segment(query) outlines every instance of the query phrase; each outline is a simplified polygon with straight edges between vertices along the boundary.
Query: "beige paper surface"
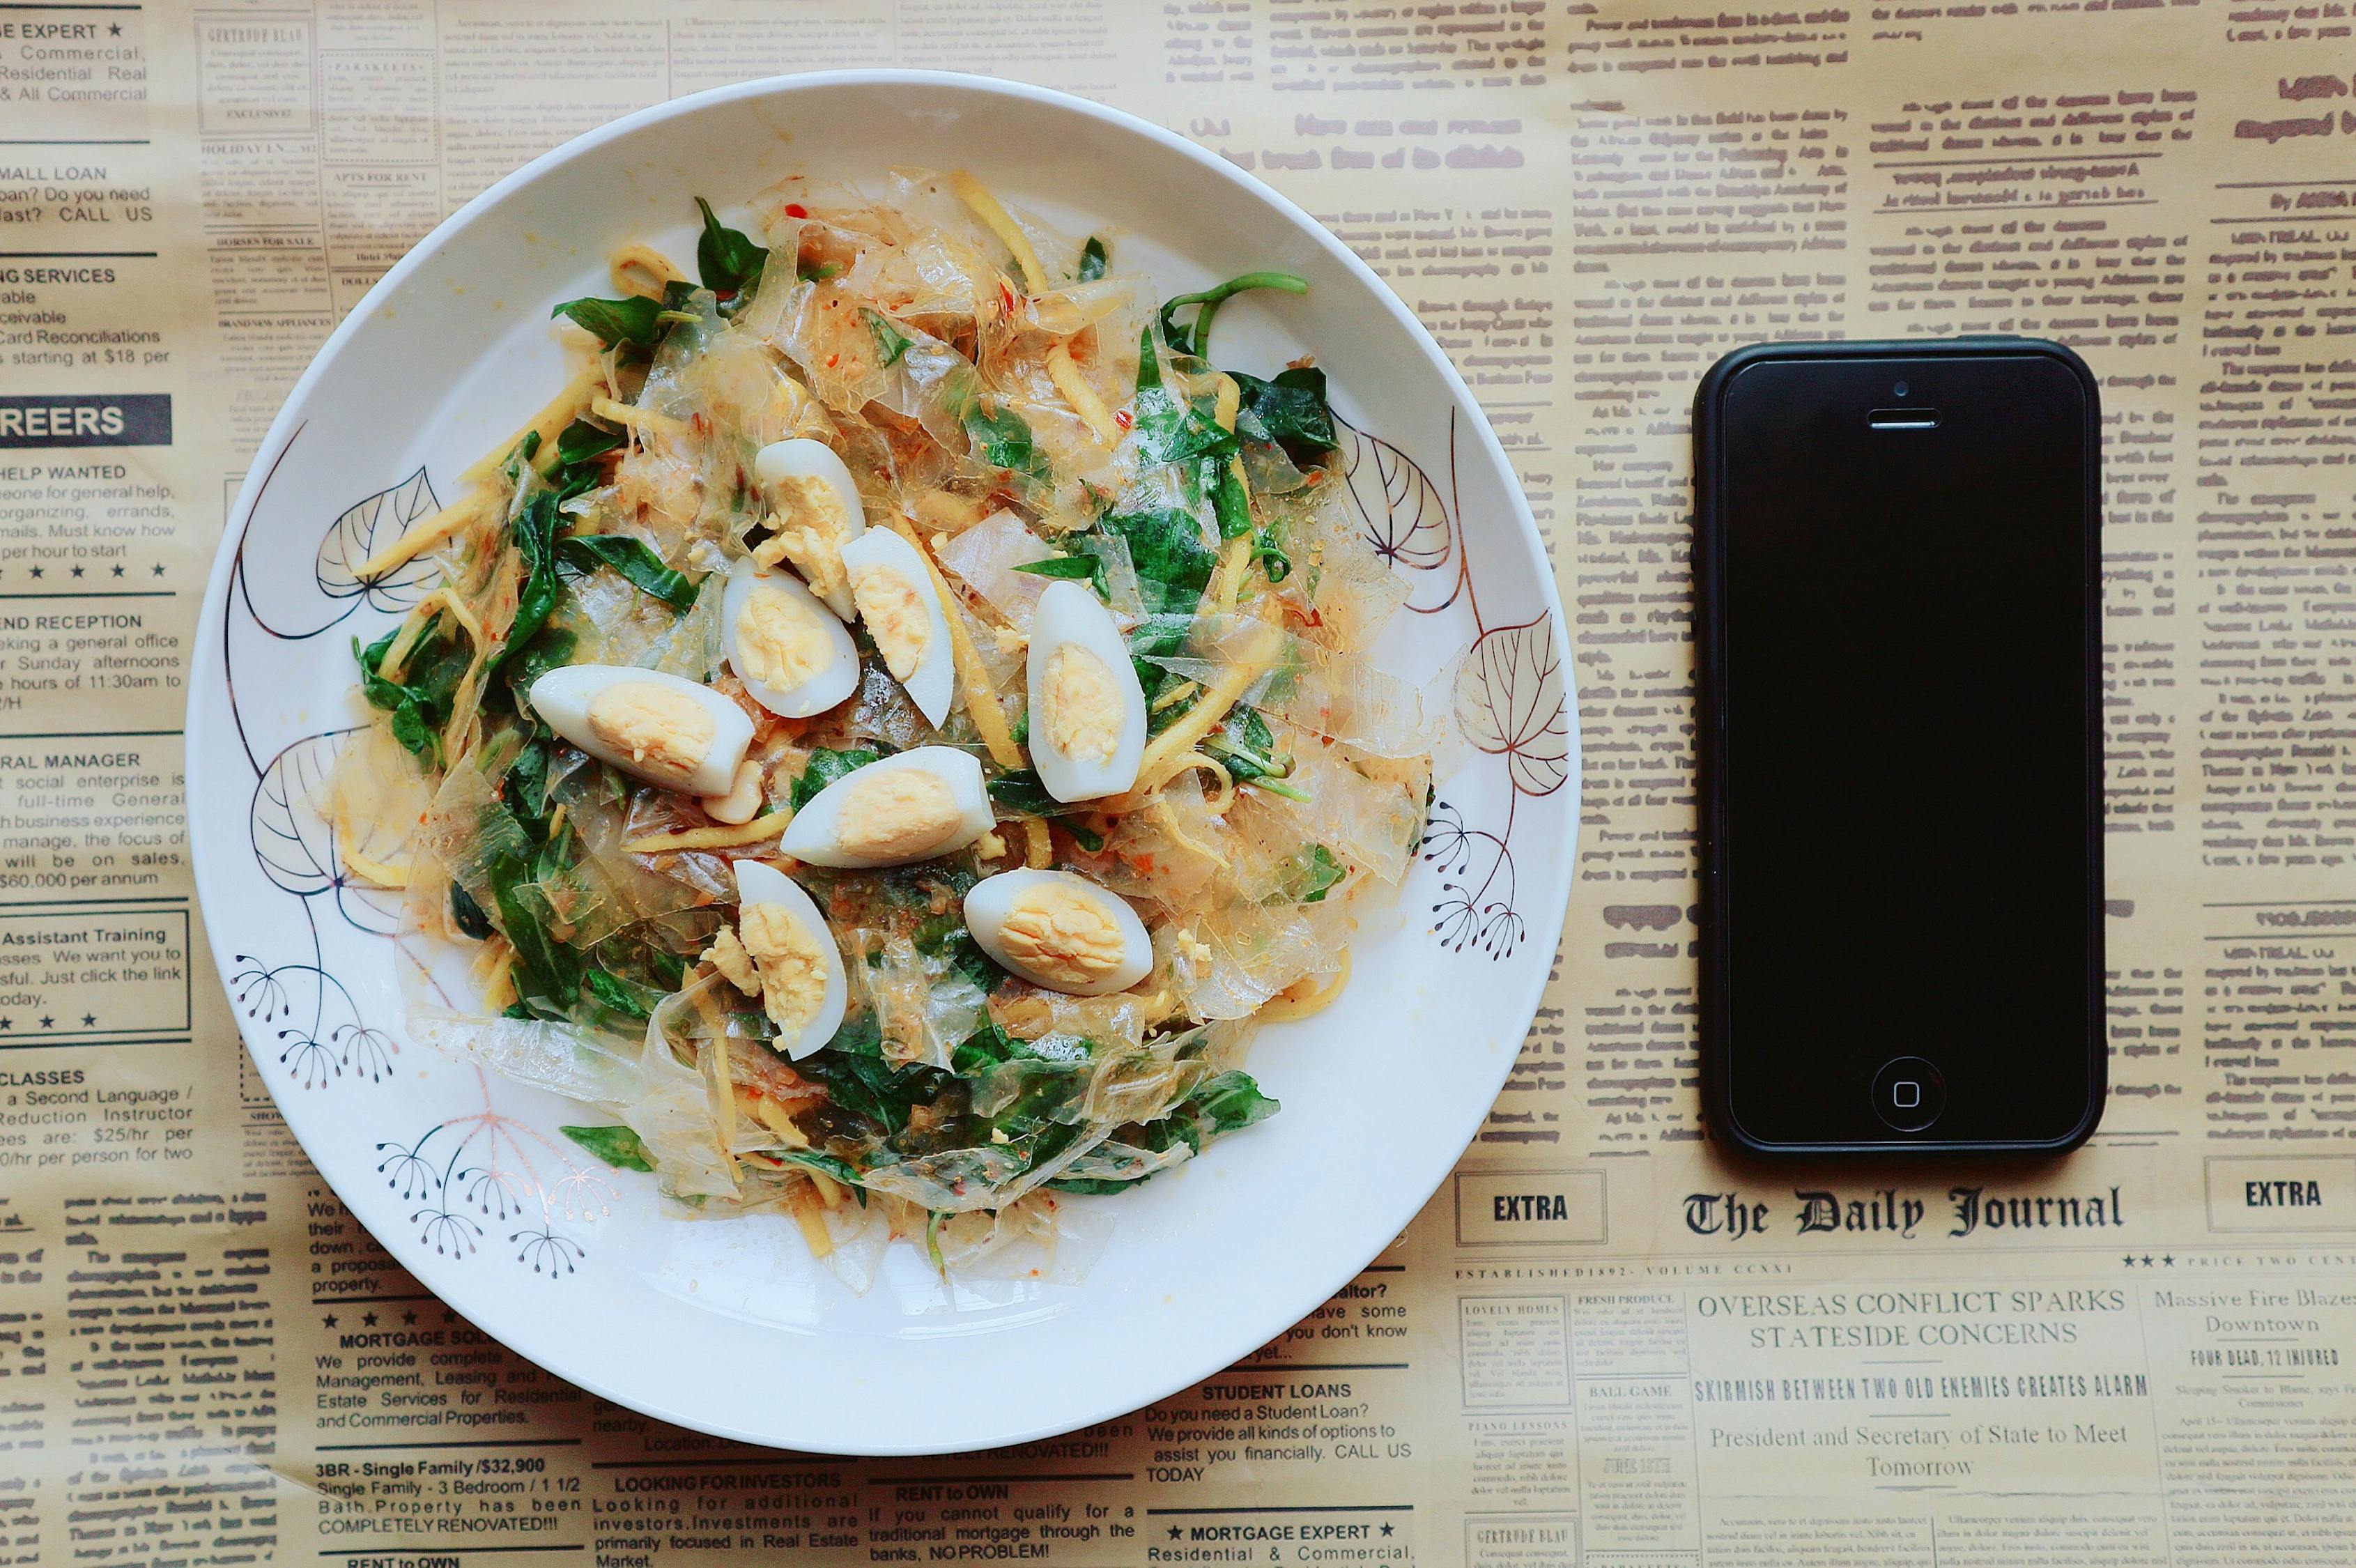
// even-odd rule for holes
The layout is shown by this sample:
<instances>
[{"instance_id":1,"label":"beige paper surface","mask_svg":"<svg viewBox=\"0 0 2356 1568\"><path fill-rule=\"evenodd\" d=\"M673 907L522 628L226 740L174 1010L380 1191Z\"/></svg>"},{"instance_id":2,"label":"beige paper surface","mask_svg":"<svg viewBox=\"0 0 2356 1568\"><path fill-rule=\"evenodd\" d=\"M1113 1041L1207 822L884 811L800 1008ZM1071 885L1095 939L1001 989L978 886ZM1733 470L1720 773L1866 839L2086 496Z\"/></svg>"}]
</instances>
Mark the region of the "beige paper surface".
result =
<instances>
[{"instance_id":1,"label":"beige paper surface","mask_svg":"<svg viewBox=\"0 0 2356 1568\"><path fill-rule=\"evenodd\" d=\"M1388 5L1226 0L842 0L502 5L452 0L0 6L0 1561L27 1563L916 1563L1651 1564L2345 1563L2356 1545L2356 162L2347 5L1963 0L1799 7L1494 0ZM1513 455L1552 546L1571 624L1587 766L1580 875L1553 988L1481 1140L1409 1233L1344 1294L1233 1371L1119 1422L1012 1452L929 1461L843 1461L742 1451L603 1405L492 1346L387 1262L300 1157L239 1043L195 919L180 813L182 677L207 565L253 445L315 346L416 237L519 162L626 109L750 75L865 63L991 70L1106 99L1186 133L1295 196L1383 272L1458 360ZM2091 1146L2054 1166L1738 1169L1701 1139L1696 1094L1687 407L1696 377L1723 349L1758 338L2036 332L2077 345L2104 382L2113 1105ZM141 446L64 445L108 406L150 437Z\"/></svg>"}]
</instances>

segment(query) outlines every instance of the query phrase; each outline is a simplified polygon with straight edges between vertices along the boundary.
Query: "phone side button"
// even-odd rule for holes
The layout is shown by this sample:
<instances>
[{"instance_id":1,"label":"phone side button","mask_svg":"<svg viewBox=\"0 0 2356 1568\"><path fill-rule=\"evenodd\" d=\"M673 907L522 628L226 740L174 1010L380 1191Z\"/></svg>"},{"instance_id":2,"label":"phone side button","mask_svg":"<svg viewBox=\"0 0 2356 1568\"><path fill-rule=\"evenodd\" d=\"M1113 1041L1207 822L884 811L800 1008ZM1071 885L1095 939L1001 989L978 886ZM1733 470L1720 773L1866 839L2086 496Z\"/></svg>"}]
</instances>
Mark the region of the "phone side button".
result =
<instances>
[{"instance_id":1,"label":"phone side button","mask_svg":"<svg viewBox=\"0 0 2356 1568\"><path fill-rule=\"evenodd\" d=\"M1870 1090L1875 1112L1895 1131L1911 1133L1929 1128L1944 1111L1946 1096L1944 1078L1935 1065L1920 1057L1901 1057L1886 1063L1877 1073Z\"/></svg>"}]
</instances>

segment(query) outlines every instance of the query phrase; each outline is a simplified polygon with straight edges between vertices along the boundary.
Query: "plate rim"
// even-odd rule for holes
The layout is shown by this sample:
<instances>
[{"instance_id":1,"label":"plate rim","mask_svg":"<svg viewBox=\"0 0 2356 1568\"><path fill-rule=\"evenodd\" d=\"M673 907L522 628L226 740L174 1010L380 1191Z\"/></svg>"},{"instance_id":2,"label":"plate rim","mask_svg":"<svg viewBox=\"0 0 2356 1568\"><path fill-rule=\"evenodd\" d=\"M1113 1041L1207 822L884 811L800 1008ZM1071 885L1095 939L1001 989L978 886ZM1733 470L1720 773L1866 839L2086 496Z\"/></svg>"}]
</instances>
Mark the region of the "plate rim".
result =
<instances>
[{"instance_id":1,"label":"plate rim","mask_svg":"<svg viewBox=\"0 0 2356 1568\"><path fill-rule=\"evenodd\" d=\"M1151 141L1273 208L1299 234L1364 285L1419 349L1503 482L1511 517L1542 571L1535 574L1543 617L1564 656L1567 733L1575 766L1580 757L1579 716L1567 624L1552 561L1520 481L1486 414L1452 361L1387 280L1303 208L1247 169L1152 121L1086 97L1023 81L965 72L894 68L861 68L769 75L662 101L591 128L530 160L478 192L412 246L331 331L289 391L255 451L225 524L205 586L183 716L183 764L192 881L224 997L233 991L230 949L215 940L220 900L207 896L220 857L198 829L216 807L197 760L218 751L221 739L200 709L213 684L202 663L216 640L225 639L231 580L258 503L305 420L297 414L349 339L386 311L400 285L461 232L545 173L649 126L741 100L779 98L834 87L943 89L1043 105ZM765 1448L884 1457L972 1452L1055 1437L1132 1412L1215 1375L1300 1319L1288 1306L1270 1330L1258 1326L1239 1348L1210 1359L1172 1359L1149 1397L1082 1414L941 1444L915 1436L896 1444L831 1449L731 1425L618 1391L598 1369L548 1366L454 1301L407 1255L414 1247L369 1231L402 1268L509 1352L595 1397L672 1425ZM1452 1150L1430 1181L1392 1190L1413 1201L1384 1206L1372 1249L1333 1278L1324 1279L1302 1313L1338 1292L1401 1236L1465 1157L1519 1054L1502 1052L1495 1088L1464 1122L1435 1144ZM1570 774L1563 849L1534 900L1531 928L1558 950L1576 871L1583 785L1576 765ZM232 1007L232 1020L287 1129L338 1201L353 1208L284 1108L258 1047ZM1551 961L1536 961L1508 1013L1526 1038L1550 981ZM484 1305L469 1279L450 1293Z\"/></svg>"}]
</instances>

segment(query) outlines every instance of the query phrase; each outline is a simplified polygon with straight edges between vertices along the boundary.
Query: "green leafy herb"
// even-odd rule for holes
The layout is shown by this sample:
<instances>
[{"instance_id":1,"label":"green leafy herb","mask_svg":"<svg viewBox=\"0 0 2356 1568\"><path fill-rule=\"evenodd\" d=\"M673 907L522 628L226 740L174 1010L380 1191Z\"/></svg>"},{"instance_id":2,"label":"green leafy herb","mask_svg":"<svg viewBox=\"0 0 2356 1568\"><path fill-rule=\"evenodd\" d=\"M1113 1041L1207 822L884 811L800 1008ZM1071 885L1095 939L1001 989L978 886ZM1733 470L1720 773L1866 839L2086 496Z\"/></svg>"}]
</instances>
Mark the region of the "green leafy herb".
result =
<instances>
[{"instance_id":1,"label":"green leafy herb","mask_svg":"<svg viewBox=\"0 0 2356 1568\"><path fill-rule=\"evenodd\" d=\"M822 1173L850 1188L862 1208L867 1205L867 1197L859 1170L846 1160L812 1149L777 1149L766 1151L771 1157L784 1164L801 1166Z\"/></svg>"},{"instance_id":2,"label":"green leafy herb","mask_svg":"<svg viewBox=\"0 0 2356 1568\"><path fill-rule=\"evenodd\" d=\"M1231 1069L1205 1080L1162 1117L1116 1132L1115 1141L1157 1155L1183 1144L1192 1157L1215 1138L1245 1129L1278 1112L1280 1102L1264 1094L1248 1074ZM1125 1191L1154 1173L1149 1172L1127 1178L1059 1178L1046 1184L1056 1190L1100 1196Z\"/></svg>"},{"instance_id":3,"label":"green leafy herb","mask_svg":"<svg viewBox=\"0 0 2356 1568\"><path fill-rule=\"evenodd\" d=\"M1226 300L1246 291L1271 289L1295 294L1306 294L1310 285L1296 274L1274 271L1259 271L1238 275L1208 290L1173 297L1162 306L1158 318L1163 334L1176 350L1206 359L1208 336L1214 314ZM1197 306L1190 332L1175 324L1176 312L1189 306Z\"/></svg>"},{"instance_id":4,"label":"green leafy herb","mask_svg":"<svg viewBox=\"0 0 2356 1568\"><path fill-rule=\"evenodd\" d=\"M1103 532L1121 538L1127 545L1147 611L1193 614L1217 564L1217 553L1205 542L1203 527L1194 516L1173 507L1140 511L1109 513L1098 525Z\"/></svg>"},{"instance_id":5,"label":"green leafy herb","mask_svg":"<svg viewBox=\"0 0 2356 1568\"><path fill-rule=\"evenodd\" d=\"M547 622L563 594L558 563L557 531L562 521L553 492L537 490L512 521L509 532L528 575L518 594L517 607L505 643L486 667L486 682L503 672Z\"/></svg>"},{"instance_id":6,"label":"green leafy herb","mask_svg":"<svg viewBox=\"0 0 2356 1568\"><path fill-rule=\"evenodd\" d=\"M550 671L571 663L578 641L575 632L562 626L547 626L530 639L506 668L504 677L506 687L511 695L528 693L536 681Z\"/></svg>"},{"instance_id":7,"label":"green leafy herb","mask_svg":"<svg viewBox=\"0 0 2356 1568\"><path fill-rule=\"evenodd\" d=\"M623 1125L592 1126L562 1125L560 1131L591 1154L614 1167L651 1173L655 1168L639 1134L633 1129Z\"/></svg>"},{"instance_id":8,"label":"green leafy herb","mask_svg":"<svg viewBox=\"0 0 2356 1568\"><path fill-rule=\"evenodd\" d=\"M1281 897L1295 903L1323 902L1333 888L1347 876L1348 867L1323 843L1311 843L1292 856L1286 868Z\"/></svg>"},{"instance_id":9,"label":"green leafy herb","mask_svg":"<svg viewBox=\"0 0 2356 1568\"><path fill-rule=\"evenodd\" d=\"M1022 769L1000 774L990 779L987 788L992 801L1013 811L1029 816L1052 817L1067 809L1047 791L1034 770Z\"/></svg>"},{"instance_id":10,"label":"green leafy herb","mask_svg":"<svg viewBox=\"0 0 2356 1568\"><path fill-rule=\"evenodd\" d=\"M1240 392L1237 432L1246 439L1281 446L1295 460L1312 460L1337 448L1338 439L1326 393L1326 379L1323 371L1311 366L1288 369L1268 381L1241 372L1230 372Z\"/></svg>"},{"instance_id":11,"label":"green leafy herb","mask_svg":"<svg viewBox=\"0 0 2356 1568\"><path fill-rule=\"evenodd\" d=\"M1203 487L1211 496L1221 539L1231 540L1251 532L1253 522L1246 483L1233 457L1207 457L1204 460Z\"/></svg>"},{"instance_id":12,"label":"green leafy herb","mask_svg":"<svg viewBox=\"0 0 2356 1568\"><path fill-rule=\"evenodd\" d=\"M639 1021L645 1021L666 993L602 969L591 968L584 975L584 987L591 997L606 1007Z\"/></svg>"},{"instance_id":13,"label":"green leafy herb","mask_svg":"<svg viewBox=\"0 0 2356 1568\"><path fill-rule=\"evenodd\" d=\"M495 929L479 905L462 885L454 880L449 886L452 921L463 934L476 940L487 940L495 932Z\"/></svg>"},{"instance_id":14,"label":"green leafy herb","mask_svg":"<svg viewBox=\"0 0 2356 1568\"><path fill-rule=\"evenodd\" d=\"M659 556L643 542L628 535L575 535L563 539L559 545L560 557L565 565L585 572L606 566L642 591L681 612L691 608L698 596L700 584L666 566Z\"/></svg>"},{"instance_id":15,"label":"green leafy herb","mask_svg":"<svg viewBox=\"0 0 2356 1568\"><path fill-rule=\"evenodd\" d=\"M438 613L407 656L400 681L386 679L380 671L400 628L396 628L364 649L354 639L353 650L360 669L363 697L370 705L391 714L391 731L403 747L431 766L440 766L440 734L450 718L452 699L471 659L470 646L452 628L445 628Z\"/></svg>"},{"instance_id":16,"label":"green leafy herb","mask_svg":"<svg viewBox=\"0 0 2356 1568\"><path fill-rule=\"evenodd\" d=\"M1052 468L1044 455L1036 447L1028 424L1012 409L1001 406L993 412L984 411L982 399L977 396L967 403L961 418L975 455L989 465L1029 477L1044 484L1053 483Z\"/></svg>"},{"instance_id":17,"label":"green leafy herb","mask_svg":"<svg viewBox=\"0 0 2356 1568\"><path fill-rule=\"evenodd\" d=\"M815 264L803 263L798 266L797 274L801 281L815 283L823 283L841 274L845 270L841 263L822 263Z\"/></svg>"},{"instance_id":18,"label":"green leafy herb","mask_svg":"<svg viewBox=\"0 0 2356 1568\"><path fill-rule=\"evenodd\" d=\"M886 367L895 364L913 344L913 339L899 330L890 318L869 307L863 310L864 317L876 344L880 365Z\"/></svg>"},{"instance_id":19,"label":"green leafy herb","mask_svg":"<svg viewBox=\"0 0 2356 1568\"><path fill-rule=\"evenodd\" d=\"M951 1075L920 1062L896 1068L884 1059L872 1043L865 1051L846 1048L837 1042L795 1063L797 1074L822 1084L835 1107L879 1124L893 1134L905 1130L914 1107L933 1104Z\"/></svg>"},{"instance_id":20,"label":"green leafy herb","mask_svg":"<svg viewBox=\"0 0 2356 1568\"><path fill-rule=\"evenodd\" d=\"M1215 398L1205 395L1183 402L1165 382L1151 328L1142 333L1137 385L1133 404L1133 433L1141 458L1148 464L1181 463L1205 456L1227 457L1239 449L1236 434L1220 426L1214 418Z\"/></svg>"},{"instance_id":21,"label":"green leafy herb","mask_svg":"<svg viewBox=\"0 0 2356 1568\"><path fill-rule=\"evenodd\" d=\"M1290 574L1293 564L1290 555L1276 540L1272 532L1263 530L1254 541L1252 558L1262 569L1270 584L1281 584Z\"/></svg>"},{"instance_id":22,"label":"green leafy herb","mask_svg":"<svg viewBox=\"0 0 2356 1568\"><path fill-rule=\"evenodd\" d=\"M857 769L881 760L883 754L873 749L862 747L836 750L821 748L814 750L803 773L794 780L789 794L789 805L798 812L825 787Z\"/></svg>"},{"instance_id":23,"label":"green leafy herb","mask_svg":"<svg viewBox=\"0 0 2356 1568\"><path fill-rule=\"evenodd\" d=\"M594 334L609 347L626 346L651 350L658 344L669 324L660 319L664 305L654 299L635 296L620 300L584 297L561 303L552 309L552 317L562 315Z\"/></svg>"},{"instance_id":24,"label":"green leafy herb","mask_svg":"<svg viewBox=\"0 0 2356 1568\"><path fill-rule=\"evenodd\" d=\"M1101 852L1106 843L1105 837L1076 821L1069 821L1064 824L1083 851L1092 854Z\"/></svg>"},{"instance_id":25,"label":"green leafy herb","mask_svg":"<svg viewBox=\"0 0 2356 1568\"><path fill-rule=\"evenodd\" d=\"M623 446L626 441L625 433L582 419L575 419L559 435L556 445L559 462L568 466L586 462Z\"/></svg>"},{"instance_id":26,"label":"green leafy herb","mask_svg":"<svg viewBox=\"0 0 2356 1568\"><path fill-rule=\"evenodd\" d=\"M1030 575L1065 580L1091 580L1099 570L1099 564L1093 557L1084 556L1056 555L1016 565L1013 570Z\"/></svg>"},{"instance_id":27,"label":"green leafy herb","mask_svg":"<svg viewBox=\"0 0 2356 1568\"><path fill-rule=\"evenodd\" d=\"M1101 237L1092 235L1087 241L1082 249L1077 274L1078 282L1087 282L1098 280L1106 274L1108 263L1108 250Z\"/></svg>"},{"instance_id":28,"label":"green leafy herb","mask_svg":"<svg viewBox=\"0 0 2356 1568\"><path fill-rule=\"evenodd\" d=\"M767 259L766 249L741 231L721 225L708 202L698 196L695 201L702 215L704 225L697 244L698 269L703 285L723 299L749 292L759 283Z\"/></svg>"}]
</instances>

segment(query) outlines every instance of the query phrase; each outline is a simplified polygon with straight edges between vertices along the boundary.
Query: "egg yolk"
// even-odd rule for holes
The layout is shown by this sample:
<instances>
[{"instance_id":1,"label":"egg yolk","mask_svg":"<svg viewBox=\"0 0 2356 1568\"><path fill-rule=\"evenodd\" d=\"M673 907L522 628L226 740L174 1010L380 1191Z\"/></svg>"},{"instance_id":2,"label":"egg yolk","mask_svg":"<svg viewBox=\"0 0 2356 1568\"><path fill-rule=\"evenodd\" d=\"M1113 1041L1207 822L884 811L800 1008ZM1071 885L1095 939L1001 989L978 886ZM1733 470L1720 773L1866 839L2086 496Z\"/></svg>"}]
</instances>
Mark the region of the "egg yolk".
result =
<instances>
[{"instance_id":1,"label":"egg yolk","mask_svg":"<svg viewBox=\"0 0 2356 1568\"><path fill-rule=\"evenodd\" d=\"M799 600L756 585L747 596L735 624L734 650L743 677L782 692L801 686L827 667L832 657L832 646L816 613Z\"/></svg>"},{"instance_id":2,"label":"egg yolk","mask_svg":"<svg viewBox=\"0 0 2356 1568\"><path fill-rule=\"evenodd\" d=\"M1044 735L1050 746L1062 756L1079 761L1108 764L1117 751L1123 714L1119 693L1110 670L1090 650L1073 643L1057 648L1049 660L1041 687Z\"/></svg>"},{"instance_id":3,"label":"egg yolk","mask_svg":"<svg viewBox=\"0 0 2356 1568\"><path fill-rule=\"evenodd\" d=\"M765 1011L787 1036L796 1036L816 1016L824 1001L826 976L823 949L807 925L784 905L754 903L739 909L739 927L743 947L756 963Z\"/></svg>"},{"instance_id":4,"label":"egg yolk","mask_svg":"<svg viewBox=\"0 0 2356 1568\"><path fill-rule=\"evenodd\" d=\"M946 780L919 768L910 767L878 772L870 777L854 776L841 804L837 824L837 842L842 849L862 857L881 860L922 858L937 852L955 836L962 822L953 789Z\"/></svg>"},{"instance_id":5,"label":"egg yolk","mask_svg":"<svg viewBox=\"0 0 2356 1568\"><path fill-rule=\"evenodd\" d=\"M649 682L622 681L603 688L589 703L586 712L587 727L604 746L630 759L633 768L657 782L682 788L692 777L709 751L717 734L717 723L700 703L681 693Z\"/></svg>"},{"instance_id":6,"label":"egg yolk","mask_svg":"<svg viewBox=\"0 0 2356 1568\"><path fill-rule=\"evenodd\" d=\"M723 926L717 933L712 943L701 956L702 961L712 963L736 989L748 995L758 995L763 989L759 973L734 928Z\"/></svg>"},{"instance_id":7,"label":"egg yolk","mask_svg":"<svg viewBox=\"0 0 2356 1568\"><path fill-rule=\"evenodd\" d=\"M928 607L914 584L901 572L872 564L853 574L851 585L855 605L894 678L904 682L911 679L922 663L931 639L932 627Z\"/></svg>"},{"instance_id":8,"label":"egg yolk","mask_svg":"<svg viewBox=\"0 0 2356 1568\"><path fill-rule=\"evenodd\" d=\"M776 504L768 522L774 533L753 551L755 561L765 569L772 568L781 560L789 561L820 598L837 597L849 586L840 548L851 532L851 517L831 485L815 476L785 476L768 486Z\"/></svg>"},{"instance_id":9,"label":"egg yolk","mask_svg":"<svg viewBox=\"0 0 2356 1568\"><path fill-rule=\"evenodd\" d=\"M1019 894L1011 901L998 939L1011 961L1031 976L1046 984L1081 986L1096 983L1119 968L1127 952L1122 929L1099 901L1060 884L1043 884Z\"/></svg>"}]
</instances>

